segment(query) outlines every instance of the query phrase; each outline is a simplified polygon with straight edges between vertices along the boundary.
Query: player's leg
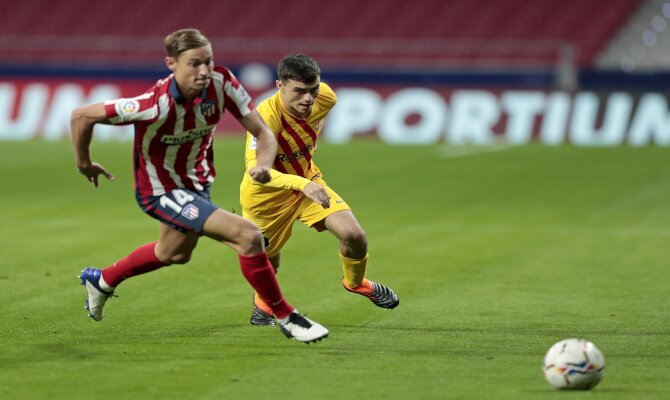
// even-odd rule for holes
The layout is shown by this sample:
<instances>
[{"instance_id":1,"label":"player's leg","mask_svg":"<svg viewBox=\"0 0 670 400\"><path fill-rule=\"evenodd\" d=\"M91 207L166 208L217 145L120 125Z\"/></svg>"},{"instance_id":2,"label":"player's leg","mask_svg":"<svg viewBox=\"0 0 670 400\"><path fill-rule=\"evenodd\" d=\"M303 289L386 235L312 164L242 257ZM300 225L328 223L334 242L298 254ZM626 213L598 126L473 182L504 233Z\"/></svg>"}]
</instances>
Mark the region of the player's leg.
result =
<instances>
[{"instance_id":1,"label":"player's leg","mask_svg":"<svg viewBox=\"0 0 670 400\"><path fill-rule=\"evenodd\" d=\"M227 245L235 250L238 254L243 275L272 311L276 317L282 331L287 337L308 343L327 337L328 331L325 327L300 315L284 298L275 276L275 272L264 247L263 238L259 229L251 222L231 213L219 209L209 217L205 223L203 231L204 235Z\"/></svg>"},{"instance_id":2,"label":"player's leg","mask_svg":"<svg viewBox=\"0 0 670 400\"><path fill-rule=\"evenodd\" d=\"M87 307L90 316L97 321L103 320L103 308L107 299L113 295L115 288L125 280L131 277L147 273L168 265L186 263L190 258L191 254L197 243L199 236L193 232L184 233L176 230L165 224L160 224L159 240L141 246L125 257L104 269L86 268L81 275L82 283L86 285L88 294Z\"/></svg>"},{"instance_id":3,"label":"player's leg","mask_svg":"<svg viewBox=\"0 0 670 400\"><path fill-rule=\"evenodd\" d=\"M257 292L254 292L253 307L250 322L252 325L263 326L271 326L275 325L275 320L270 306L265 303ZM269 257L270 262L272 265L276 275L278 271L280 263L280 257L281 253L278 253L274 256Z\"/></svg>"},{"instance_id":4,"label":"player's leg","mask_svg":"<svg viewBox=\"0 0 670 400\"><path fill-rule=\"evenodd\" d=\"M323 226L339 240L339 249L340 257L343 261L344 269L344 277L345 281L349 287L356 287L362 284L365 274L368 256L367 251L367 239L364 231L353 214L351 210L341 210L327 216L323 221Z\"/></svg>"},{"instance_id":5,"label":"player's leg","mask_svg":"<svg viewBox=\"0 0 670 400\"><path fill-rule=\"evenodd\" d=\"M339 240L340 259L342 264L344 275L343 284L346 290L363 295L368 298L379 307L389 309L395 308L400 302L393 290L383 285L365 278L368 257L367 248L367 239L364 231L351 210L341 210L327 216L323 221L323 226Z\"/></svg>"},{"instance_id":6,"label":"player's leg","mask_svg":"<svg viewBox=\"0 0 670 400\"><path fill-rule=\"evenodd\" d=\"M181 264L187 262L198 241L198 235L207 216L217 209L209 200L209 192L196 192L178 189L160 196L136 197L142 210L150 216L160 221L159 240L142 245L125 257L104 269L87 268L82 271L80 276L82 284L86 286L87 292L87 307L89 314L94 320L99 321L103 319L103 308L107 299L112 296L116 287L126 279L152 271L171 264Z\"/></svg>"},{"instance_id":7,"label":"player's leg","mask_svg":"<svg viewBox=\"0 0 670 400\"><path fill-rule=\"evenodd\" d=\"M376 305L383 308L392 309L399 304L398 296L388 287L366 279L365 275L368 259L366 234L358 222L347 203L321 179L317 183L324 186L331 200L331 206L325 209L313 202L303 210L299 218L304 223L318 231L329 230L339 241L339 251L344 274L343 285L348 291L360 294L368 298Z\"/></svg>"},{"instance_id":8,"label":"player's leg","mask_svg":"<svg viewBox=\"0 0 670 400\"><path fill-rule=\"evenodd\" d=\"M156 244L154 251L157 259L167 265L178 264L186 264L191 258L193 252L197 245L200 235L192 231L183 232L175 229L165 224L160 224L159 240Z\"/></svg>"},{"instance_id":9,"label":"player's leg","mask_svg":"<svg viewBox=\"0 0 670 400\"><path fill-rule=\"evenodd\" d=\"M300 210L306 206L308 199L301 200L301 198L293 196L290 200L284 203L278 203L266 208L252 207L243 209L243 214L244 218L254 223L262 232L264 243L271 263L276 273L278 271L280 260L280 251L283 246L291 236L293 224ZM251 325L266 326L270 326L275 324L275 320L270 306L266 304L258 293L254 293L253 305L250 320ZM248 202L242 201L243 206Z\"/></svg>"}]
</instances>

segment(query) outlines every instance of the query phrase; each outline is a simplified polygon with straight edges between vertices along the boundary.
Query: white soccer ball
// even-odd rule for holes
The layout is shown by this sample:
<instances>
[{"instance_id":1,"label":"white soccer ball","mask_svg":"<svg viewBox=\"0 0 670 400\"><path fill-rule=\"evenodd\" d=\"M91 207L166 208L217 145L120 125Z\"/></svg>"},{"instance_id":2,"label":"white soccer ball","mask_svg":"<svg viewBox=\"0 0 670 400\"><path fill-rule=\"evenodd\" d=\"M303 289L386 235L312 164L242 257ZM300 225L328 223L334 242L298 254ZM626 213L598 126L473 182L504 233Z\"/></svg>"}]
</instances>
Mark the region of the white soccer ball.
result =
<instances>
[{"instance_id":1,"label":"white soccer ball","mask_svg":"<svg viewBox=\"0 0 670 400\"><path fill-rule=\"evenodd\" d=\"M544 358L542 368L546 380L553 386L559 389L576 390L587 390L593 388L600 382L604 375L605 361L602 352L592 343L586 340L572 338L560 341L555 344L549 349Z\"/></svg>"}]
</instances>

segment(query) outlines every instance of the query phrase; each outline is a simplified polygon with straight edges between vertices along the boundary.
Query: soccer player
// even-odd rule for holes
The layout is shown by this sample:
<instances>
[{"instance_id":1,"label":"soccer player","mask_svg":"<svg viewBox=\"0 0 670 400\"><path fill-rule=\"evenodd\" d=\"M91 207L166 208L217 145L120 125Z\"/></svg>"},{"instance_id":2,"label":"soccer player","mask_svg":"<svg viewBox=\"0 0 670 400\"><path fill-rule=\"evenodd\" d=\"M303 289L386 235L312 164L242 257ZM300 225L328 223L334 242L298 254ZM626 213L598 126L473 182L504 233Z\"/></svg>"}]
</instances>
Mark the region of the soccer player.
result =
<instances>
[{"instance_id":1,"label":"soccer player","mask_svg":"<svg viewBox=\"0 0 670 400\"><path fill-rule=\"evenodd\" d=\"M257 141L258 163L247 171L252 181L265 182L270 179L269 169L275 157L277 146L276 139L255 109L248 94L227 67L214 67L212 47L208 39L197 29L182 29L169 34L164 41L167 52L165 63L173 73L161 80L144 93L132 98L123 98L81 107L74 110L71 119L71 131L77 168L94 186L98 186L100 174L113 181L114 176L98 163L92 161L89 150L95 124L134 124L134 183L136 201L144 212L160 222L158 240L141 246L125 257L104 269L85 268L79 277L87 290L87 307L90 317L97 321L102 320L105 302L125 279L170 265L187 263L201 235L209 237L237 251L243 275L275 315L281 330L286 336L307 343L327 337L329 331L321 325L301 315L284 299L265 250L262 235L256 226L241 217L218 208L210 199L210 188L215 176L212 145L214 127L227 109Z\"/></svg>"},{"instance_id":2,"label":"soccer player","mask_svg":"<svg viewBox=\"0 0 670 400\"><path fill-rule=\"evenodd\" d=\"M317 147L316 143L325 118L336 102L336 95L328 85L320 81L321 72L315 60L305 55L289 55L280 62L278 68L277 93L270 98L260 103L257 109L276 137L279 147L268 182L258 182L246 173L242 181L240 197L244 217L255 223L263 233L271 263L277 272L280 264L280 251L291 235L293 222L297 219L318 231L329 230L339 241L339 254L344 273L343 285L346 290L366 297L379 307L393 310L399 303L399 299L391 288L364 278L368 259L366 235L346 202L327 185L313 159ZM256 325L274 325L273 311L260 294L256 292L250 323ZM246 146L246 168L249 173L262 162L260 140L249 130Z\"/></svg>"}]
</instances>

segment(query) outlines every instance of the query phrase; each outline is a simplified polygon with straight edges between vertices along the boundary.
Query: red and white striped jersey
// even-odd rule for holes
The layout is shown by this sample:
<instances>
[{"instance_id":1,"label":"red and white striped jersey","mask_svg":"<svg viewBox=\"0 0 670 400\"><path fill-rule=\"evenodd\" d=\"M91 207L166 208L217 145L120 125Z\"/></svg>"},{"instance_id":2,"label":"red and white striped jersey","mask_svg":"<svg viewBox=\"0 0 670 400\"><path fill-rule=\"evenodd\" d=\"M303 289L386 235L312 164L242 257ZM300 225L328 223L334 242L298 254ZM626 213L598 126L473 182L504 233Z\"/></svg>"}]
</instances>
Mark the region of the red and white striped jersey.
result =
<instances>
[{"instance_id":1,"label":"red and white striped jersey","mask_svg":"<svg viewBox=\"0 0 670 400\"><path fill-rule=\"evenodd\" d=\"M212 143L214 130L225 110L229 110L238 120L251 112L254 106L249 95L231 72L226 67L215 67L209 84L200 95L191 102L187 102L179 91L173 74L159 81L145 93L132 98L121 98L105 102L105 111L110 123L116 125L133 124L135 128L134 149L135 191L138 196L158 196L177 188L201 191L215 180Z\"/></svg>"}]
</instances>

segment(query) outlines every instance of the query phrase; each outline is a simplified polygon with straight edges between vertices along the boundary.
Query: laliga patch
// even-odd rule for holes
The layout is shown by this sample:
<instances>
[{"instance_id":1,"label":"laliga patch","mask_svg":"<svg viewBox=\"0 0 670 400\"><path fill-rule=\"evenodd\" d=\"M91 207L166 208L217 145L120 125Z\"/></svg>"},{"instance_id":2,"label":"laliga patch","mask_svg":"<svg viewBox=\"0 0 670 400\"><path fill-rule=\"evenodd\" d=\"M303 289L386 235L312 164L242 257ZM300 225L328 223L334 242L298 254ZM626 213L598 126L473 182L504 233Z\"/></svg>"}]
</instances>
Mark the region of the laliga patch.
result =
<instances>
[{"instance_id":1,"label":"laliga patch","mask_svg":"<svg viewBox=\"0 0 670 400\"><path fill-rule=\"evenodd\" d=\"M140 106L138 101L133 99L123 99L116 103L116 111L119 116L127 115L135 113L139 111Z\"/></svg>"},{"instance_id":2,"label":"laliga patch","mask_svg":"<svg viewBox=\"0 0 670 400\"><path fill-rule=\"evenodd\" d=\"M190 220L193 220L199 217L199 208L192 204L188 204L182 209L181 214L181 215Z\"/></svg>"}]
</instances>

